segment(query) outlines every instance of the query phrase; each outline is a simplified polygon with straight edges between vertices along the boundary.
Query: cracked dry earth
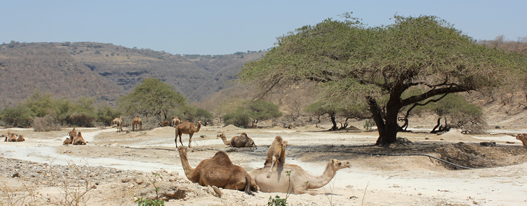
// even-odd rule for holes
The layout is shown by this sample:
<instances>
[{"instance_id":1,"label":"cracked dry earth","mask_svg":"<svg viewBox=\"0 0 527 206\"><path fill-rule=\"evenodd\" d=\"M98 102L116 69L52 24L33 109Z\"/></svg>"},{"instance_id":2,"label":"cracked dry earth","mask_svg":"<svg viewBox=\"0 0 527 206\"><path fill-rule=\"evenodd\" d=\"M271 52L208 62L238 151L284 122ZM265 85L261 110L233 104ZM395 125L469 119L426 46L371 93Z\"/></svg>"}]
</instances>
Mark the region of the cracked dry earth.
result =
<instances>
[{"instance_id":1,"label":"cracked dry earth","mask_svg":"<svg viewBox=\"0 0 527 206\"><path fill-rule=\"evenodd\" d=\"M347 131L329 132L315 125L290 129L278 128L241 129L230 125L225 127L215 126L202 127L201 131L194 135L188 155L190 165L194 167L203 159L210 158L219 150L226 151L233 163L249 171L263 166L268 148L275 136L279 135L289 142L286 152L286 163L299 165L312 175L321 175L329 159L351 161L351 168L339 170L331 182L322 188L310 190L308 194L258 193L251 197L240 191L221 189L221 197L211 188L192 183L186 178L174 143L174 127L161 127L146 131L116 133L115 128L79 128L88 144L84 145L61 145L71 127L52 132L34 132L28 129L11 129L9 131L24 135L26 142L0 142L0 205L128 205L138 205L134 201L138 198L159 198L165 200L165 205L266 205L271 197L279 196L286 199L290 205L527 205L527 163L527 149L522 146L520 141L507 134L526 132L522 127L511 130L490 130L488 134L478 135L462 134L458 131L452 131L439 135L420 132L425 130L414 128L414 133L399 133L398 136L410 140L384 148L373 146L378 133L352 130ZM222 132L229 138L244 132L258 144L258 149L235 149L227 147L216 135ZM476 169L460 169L426 156L411 155L415 153L424 154L458 163ZM496 147L483 147L478 144L485 141L496 141ZM188 146L188 135L183 135L183 143ZM356 128L362 128L362 122L355 122ZM0 134L7 133L7 129L0 129Z\"/></svg>"}]
</instances>

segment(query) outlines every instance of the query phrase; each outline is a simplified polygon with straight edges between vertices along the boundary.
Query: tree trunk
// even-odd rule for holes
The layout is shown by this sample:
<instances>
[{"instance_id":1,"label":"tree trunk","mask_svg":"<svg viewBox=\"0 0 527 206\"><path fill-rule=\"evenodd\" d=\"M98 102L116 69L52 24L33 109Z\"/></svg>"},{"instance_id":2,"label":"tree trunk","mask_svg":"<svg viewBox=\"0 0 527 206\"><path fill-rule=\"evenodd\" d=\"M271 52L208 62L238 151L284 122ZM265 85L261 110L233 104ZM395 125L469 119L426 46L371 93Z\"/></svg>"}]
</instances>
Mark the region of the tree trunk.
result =
<instances>
[{"instance_id":1,"label":"tree trunk","mask_svg":"<svg viewBox=\"0 0 527 206\"><path fill-rule=\"evenodd\" d=\"M396 140L398 128L397 119L397 114L398 110L394 109L388 111L384 119L383 117L382 110L377 104L374 98L368 96L367 99L370 111L378 129L379 137L375 145L383 146L388 145L395 142Z\"/></svg>"},{"instance_id":2,"label":"tree trunk","mask_svg":"<svg viewBox=\"0 0 527 206\"><path fill-rule=\"evenodd\" d=\"M336 114L334 113L330 113L329 116L330 114L330 118L333 125L331 129L329 130L333 131L338 130L336 119L335 115L336 117Z\"/></svg>"}]
</instances>

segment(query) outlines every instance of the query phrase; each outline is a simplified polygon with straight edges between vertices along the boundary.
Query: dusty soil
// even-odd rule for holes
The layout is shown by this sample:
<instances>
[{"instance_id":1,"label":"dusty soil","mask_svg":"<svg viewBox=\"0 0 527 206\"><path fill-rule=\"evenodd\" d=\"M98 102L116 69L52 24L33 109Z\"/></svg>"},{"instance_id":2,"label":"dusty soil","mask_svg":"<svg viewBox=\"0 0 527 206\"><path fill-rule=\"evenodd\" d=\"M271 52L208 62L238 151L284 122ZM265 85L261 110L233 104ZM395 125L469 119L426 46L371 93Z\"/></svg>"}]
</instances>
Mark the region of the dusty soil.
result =
<instances>
[{"instance_id":1,"label":"dusty soil","mask_svg":"<svg viewBox=\"0 0 527 206\"><path fill-rule=\"evenodd\" d=\"M527 176L527 149L522 146L520 141L507 134L527 132L520 122L496 118L492 125L502 125L500 129L489 130L488 134L476 135L464 134L454 130L440 135L427 133L435 121L414 127L412 133L399 133L400 142L387 148L373 146L378 133L352 130L333 132L326 131L329 125L297 127L292 129L275 128L242 129L232 126L207 126L194 135L188 156L190 164L194 167L203 159L210 158L219 150L226 151L234 163L249 171L263 166L267 149L277 134L289 142L286 163L298 165L313 175L321 175L327 162L331 159L350 161L353 167L339 170L331 182L323 188L311 190L308 194L258 193L254 196L249 196L240 191L221 189L222 197L216 197L214 190L190 182L185 176L174 143L174 128L162 127L144 131L117 133L115 128L79 128L88 144L83 146L71 145L63 146L62 142L71 128L65 128L61 131L37 133L27 129L11 129L9 131L24 135L26 142L0 142L0 177L2 188L0 195L0 205L22 205L28 203L32 205L85 205L135 205L136 198L153 198L157 196L166 200L165 205L266 205L271 197L287 198L289 205L527 205ZM222 132L229 138L244 132L258 144L258 149L235 149L227 147L216 135ZM475 169L463 169L433 158L440 158L456 164ZM496 146L490 147L480 146L480 142L496 141ZM358 128L362 128L363 122L352 122ZM184 135L183 143L188 146L188 135ZM0 129L0 134L7 133L7 129ZM156 187L160 188L156 196Z\"/></svg>"}]
</instances>

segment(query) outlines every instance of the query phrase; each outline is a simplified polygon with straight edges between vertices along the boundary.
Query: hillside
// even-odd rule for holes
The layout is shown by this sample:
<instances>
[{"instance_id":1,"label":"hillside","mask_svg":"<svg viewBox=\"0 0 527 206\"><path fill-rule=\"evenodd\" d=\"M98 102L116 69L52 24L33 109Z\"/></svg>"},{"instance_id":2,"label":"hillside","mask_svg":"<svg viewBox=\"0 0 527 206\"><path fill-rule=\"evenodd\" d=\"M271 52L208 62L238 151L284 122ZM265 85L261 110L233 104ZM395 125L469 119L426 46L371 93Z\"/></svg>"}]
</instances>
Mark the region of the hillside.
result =
<instances>
[{"instance_id":1,"label":"hillside","mask_svg":"<svg viewBox=\"0 0 527 206\"><path fill-rule=\"evenodd\" d=\"M183 94L191 101L201 101L206 97L228 87L228 82L232 80L246 62L253 61L263 56L266 52L239 52L235 54L223 55L177 55L145 49L129 48L108 44L88 42L68 43L26 43L13 42L0 45L0 77L4 80L0 83L2 87L0 105L13 105L25 99L37 89L43 92L49 92L58 97L70 98L74 99L80 96L87 96L94 97L97 102L106 101L111 102L130 91L145 78L156 78L174 86L175 90Z\"/></svg>"}]
</instances>

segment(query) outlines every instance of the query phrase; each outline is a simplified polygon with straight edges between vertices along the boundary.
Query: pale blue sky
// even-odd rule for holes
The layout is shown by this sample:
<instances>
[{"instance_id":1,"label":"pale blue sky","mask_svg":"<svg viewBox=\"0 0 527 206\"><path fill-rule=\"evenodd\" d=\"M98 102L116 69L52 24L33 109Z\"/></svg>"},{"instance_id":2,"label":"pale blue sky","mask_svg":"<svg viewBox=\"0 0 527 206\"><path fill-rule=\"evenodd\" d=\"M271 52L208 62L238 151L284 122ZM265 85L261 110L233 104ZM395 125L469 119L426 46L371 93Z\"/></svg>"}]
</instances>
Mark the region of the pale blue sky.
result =
<instances>
[{"instance_id":1,"label":"pale blue sky","mask_svg":"<svg viewBox=\"0 0 527 206\"><path fill-rule=\"evenodd\" d=\"M504 35L507 39L512 40L527 36L527 1L521 0L479 1L459 0L425 1L409 0L357 1L353 0L295 1L281 1L269 0L251 1L223 0L165 1L157 0L145 1L125 0L121 1L103 0L78 1L74 0L36 0L32 1L22 0L0 0L1 11L0 16L0 43L8 43L12 40L23 42L75 42L84 41L110 43L131 48L136 47L168 52L174 54L230 54L240 51L267 49L274 46L276 38L305 25L314 25L327 18L340 19L338 15L347 12L353 12L353 16L361 18L369 26L389 25L394 21L389 19L395 14L406 16L435 15L445 20L464 33L478 40L491 40L500 35Z\"/></svg>"}]
</instances>

